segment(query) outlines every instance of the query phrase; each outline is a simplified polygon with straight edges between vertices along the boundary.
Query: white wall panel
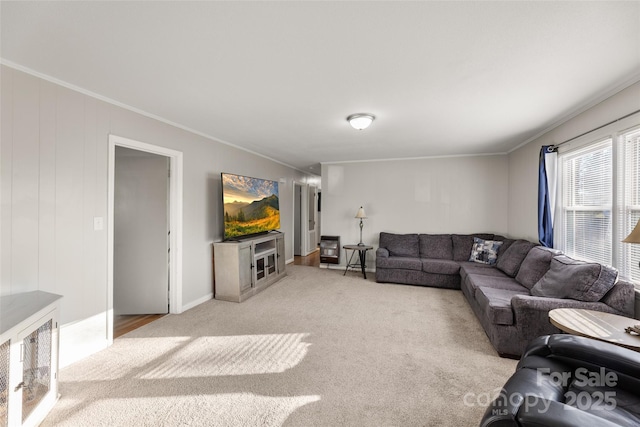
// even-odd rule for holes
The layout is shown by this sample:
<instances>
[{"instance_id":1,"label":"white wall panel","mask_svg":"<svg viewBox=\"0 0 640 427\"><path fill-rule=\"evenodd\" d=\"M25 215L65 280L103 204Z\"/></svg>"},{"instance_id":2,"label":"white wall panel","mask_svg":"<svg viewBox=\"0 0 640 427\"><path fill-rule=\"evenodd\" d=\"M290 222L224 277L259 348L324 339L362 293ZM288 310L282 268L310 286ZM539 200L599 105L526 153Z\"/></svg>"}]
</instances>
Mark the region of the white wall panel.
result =
<instances>
[{"instance_id":1,"label":"white wall panel","mask_svg":"<svg viewBox=\"0 0 640 427\"><path fill-rule=\"evenodd\" d=\"M107 226L108 196L107 192L108 180L108 137L110 126L110 114L111 106L101 101L96 101L96 125L92 132L95 138L96 146L94 169L95 186L94 191L92 216L102 218L105 225L102 231L93 231L94 258L86 261L93 264L95 274L91 283L94 289L94 295L91 300L93 312L98 312L107 306L107 274ZM106 338L106 329L103 334ZM104 312L105 318L108 313Z\"/></svg>"},{"instance_id":2,"label":"white wall panel","mask_svg":"<svg viewBox=\"0 0 640 427\"><path fill-rule=\"evenodd\" d=\"M85 260L83 243L84 169L84 98L81 94L58 87L56 98L57 123L56 132L56 273L55 292L62 294L64 298L61 302L61 319L77 319L87 315L87 306L93 295L87 292L86 284L83 280L83 272Z\"/></svg>"},{"instance_id":3,"label":"white wall panel","mask_svg":"<svg viewBox=\"0 0 640 427\"><path fill-rule=\"evenodd\" d=\"M98 100L84 96L83 101L83 139L82 162L83 166L82 175L83 190L82 199L82 219L81 223L83 255L82 272L82 280L87 298L86 315L90 315L101 309L104 310L104 306L98 304L92 295L104 293L97 278L98 273L95 261L97 253L96 237L101 231L94 231L93 218L97 216L95 212L97 185L97 174L96 164L98 149L98 137L95 133L97 122L96 114Z\"/></svg>"},{"instance_id":4,"label":"white wall panel","mask_svg":"<svg viewBox=\"0 0 640 427\"><path fill-rule=\"evenodd\" d=\"M8 295L12 293L11 271L12 255L11 248L12 226L12 174L13 144L13 71L0 66L0 193L0 295Z\"/></svg>"},{"instance_id":5,"label":"white wall panel","mask_svg":"<svg viewBox=\"0 0 640 427\"><path fill-rule=\"evenodd\" d=\"M56 104L57 86L41 80L39 84L40 94L40 132L39 159L39 223L38 232L39 236L38 255L38 269L40 289L48 289L56 293L56 164Z\"/></svg>"},{"instance_id":6,"label":"white wall panel","mask_svg":"<svg viewBox=\"0 0 640 427\"><path fill-rule=\"evenodd\" d=\"M39 96L38 79L24 74L14 76L14 94L21 94L13 99L13 150L11 183L12 187L12 236L11 241L12 263L12 292L26 292L38 289L38 219L39 197L38 193L39 175L39 162L33 162L33 158L38 159L39 143Z\"/></svg>"}]
</instances>

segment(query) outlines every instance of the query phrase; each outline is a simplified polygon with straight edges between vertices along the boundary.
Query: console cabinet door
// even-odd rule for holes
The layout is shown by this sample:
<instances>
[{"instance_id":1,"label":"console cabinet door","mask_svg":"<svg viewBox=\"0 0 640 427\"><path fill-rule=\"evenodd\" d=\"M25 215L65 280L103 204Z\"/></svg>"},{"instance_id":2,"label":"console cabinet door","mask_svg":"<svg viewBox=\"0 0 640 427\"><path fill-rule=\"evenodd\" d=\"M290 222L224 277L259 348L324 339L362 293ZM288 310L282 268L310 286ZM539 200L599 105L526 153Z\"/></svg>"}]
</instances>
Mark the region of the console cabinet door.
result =
<instances>
[{"instance_id":1,"label":"console cabinet door","mask_svg":"<svg viewBox=\"0 0 640 427\"><path fill-rule=\"evenodd\" d=\"M277 253L277 271L279 275L285 271L285 261L286 263L285 254L285 243L284 236L280 236L276 239Z\"/></svg>"},{"instance_id":2,"label":"console cabinet door","mask_svg":"<svg viewBox=\"0 0 640 427\"><path fill-rule=\"evenodd\" d=\"M251 245L239 247L239 266L240 294L249 290L252 286L252 254Z\"/></svg>"}]
</instances>

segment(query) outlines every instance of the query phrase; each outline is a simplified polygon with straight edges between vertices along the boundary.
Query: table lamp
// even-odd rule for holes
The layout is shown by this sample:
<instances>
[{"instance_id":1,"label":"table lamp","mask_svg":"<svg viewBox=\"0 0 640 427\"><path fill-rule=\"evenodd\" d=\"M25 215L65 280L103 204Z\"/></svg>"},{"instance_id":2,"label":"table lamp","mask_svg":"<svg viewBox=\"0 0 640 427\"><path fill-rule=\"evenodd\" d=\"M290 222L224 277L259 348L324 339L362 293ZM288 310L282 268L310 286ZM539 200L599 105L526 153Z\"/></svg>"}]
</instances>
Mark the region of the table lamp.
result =
<instances>
[{"instance_id":1,"label":"table lamp","mask_svg":"<svg viewBox=\"0 0 640 427\"><path fill-rule=\"evenodd\" d=\"M357 246L364 246L364 242L363 244L362 239L363 219L367 218L364 210L362 206L361 206L357 212L356 216L354 217L360 219L359 228L360 226L360 241Z\"/></svg>"},{"instance_id":2,"label":"table lamp","mask_svg":"<svg viewBox=\"0 0 640 427\"><path fill-rule=\"evenodd\" d=\"M627 243L640 243L640 219L633 230L622 242ZM639 266L640 268L640 264L639 262Z\"/></svg>"}]
</instances>

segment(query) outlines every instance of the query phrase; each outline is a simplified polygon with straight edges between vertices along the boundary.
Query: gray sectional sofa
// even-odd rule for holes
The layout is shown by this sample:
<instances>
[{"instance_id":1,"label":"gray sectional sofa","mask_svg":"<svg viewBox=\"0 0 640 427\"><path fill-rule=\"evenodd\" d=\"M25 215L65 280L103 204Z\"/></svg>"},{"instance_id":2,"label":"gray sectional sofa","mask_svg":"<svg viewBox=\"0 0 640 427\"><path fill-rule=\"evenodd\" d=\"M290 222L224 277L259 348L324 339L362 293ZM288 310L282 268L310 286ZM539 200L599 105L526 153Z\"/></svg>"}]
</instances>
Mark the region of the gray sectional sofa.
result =
<instances>
[{"instance_id":1,"label":"gray sectional sofa","mask_svg":"<svg viewBox=\"0 0 640 427\"><path fill-rule=\"evenodd\" d=\"M560 332L548 321L548 312L555 308L583 308L634 317L634 285L617 277L617 272L610 267L571 259L556 250L546 248L526 240L516 240L488 233L467 235L449 234L395 234L382 232L380 236L379 247L376 252L376 281L381 282L461 289L495 349L502 356L519 357L530 340L540 336ZM486 256L478 257L478 245L493 246L493 258L488 261Z\"/></svg>"}]
</instances>

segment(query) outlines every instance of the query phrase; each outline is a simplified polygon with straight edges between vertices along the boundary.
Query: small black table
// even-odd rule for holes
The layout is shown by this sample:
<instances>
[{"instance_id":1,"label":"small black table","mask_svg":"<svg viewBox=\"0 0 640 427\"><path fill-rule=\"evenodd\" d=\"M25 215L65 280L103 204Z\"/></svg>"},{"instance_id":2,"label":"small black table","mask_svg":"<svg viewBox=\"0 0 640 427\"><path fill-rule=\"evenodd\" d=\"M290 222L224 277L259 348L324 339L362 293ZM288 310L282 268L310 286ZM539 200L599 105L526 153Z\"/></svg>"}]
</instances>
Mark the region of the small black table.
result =
<instances>
[{"instance_id":1,"label":"small black table","mask_svg":"<svg viewBox=\"0 0 640 427\"><path fill-rule=\"evenodd\" d=\"M343 276L345 275L349 268L360 268L362 272L365 279L366 279L365 263L366 259L366 252L373 249L373 246L363 245L354 244L352 245L344 245L342 249L345 249L345 259L350 249L352 251L351 255L348 260ZM358 251L358 257L357 262L352 262L354 256Z\"/></svg>"}]
</instances>

